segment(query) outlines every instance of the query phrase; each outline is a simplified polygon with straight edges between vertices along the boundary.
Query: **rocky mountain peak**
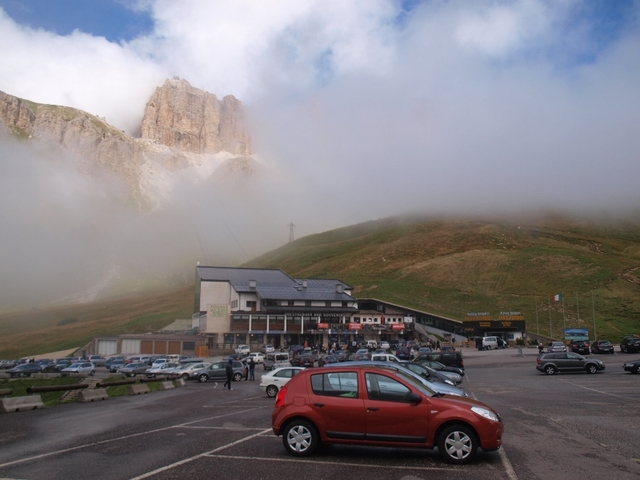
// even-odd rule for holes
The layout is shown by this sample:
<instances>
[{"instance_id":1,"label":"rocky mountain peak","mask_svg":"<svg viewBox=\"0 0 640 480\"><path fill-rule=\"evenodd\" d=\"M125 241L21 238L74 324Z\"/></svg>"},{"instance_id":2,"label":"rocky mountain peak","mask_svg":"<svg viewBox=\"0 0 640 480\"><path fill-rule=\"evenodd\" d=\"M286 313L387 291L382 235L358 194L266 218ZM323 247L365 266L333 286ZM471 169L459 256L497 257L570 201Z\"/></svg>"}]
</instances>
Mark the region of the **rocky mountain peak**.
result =
<instances>
[{"instance_id":1,"label":"rocky mountain peak","mask_svg":"<svg viewBox=\"0 0 640 480\"><path fill-rule=\"evenodd\" d=\"M242 102L230 95L219 100L215 95L191 86L186 80L175 78L166 80L163 86L157 88L146 107L141 129L142 139L150 139L167 146L198 154L214 154L223 151L242 156L251 155L250 138L245 126Z\"/></svg>"}]
</instances>

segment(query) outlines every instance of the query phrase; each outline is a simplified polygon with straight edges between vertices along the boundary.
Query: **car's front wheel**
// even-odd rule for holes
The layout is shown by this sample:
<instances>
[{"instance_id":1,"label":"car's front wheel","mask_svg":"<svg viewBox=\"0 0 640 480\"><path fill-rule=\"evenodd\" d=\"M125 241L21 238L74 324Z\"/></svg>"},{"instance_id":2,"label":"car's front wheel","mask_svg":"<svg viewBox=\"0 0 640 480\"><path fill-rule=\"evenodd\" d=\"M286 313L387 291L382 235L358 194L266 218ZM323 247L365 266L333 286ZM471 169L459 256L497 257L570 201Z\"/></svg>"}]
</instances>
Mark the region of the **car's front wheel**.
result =
<instances>
[{"instance_id":1,"label":"car's front wheel","mask_svg":"<svg viewBox=\"0 0 640 480\"><path fill-rule=\"evenodd\" d=\"M475 433L470 428L463 425L451 425L443 430L440 435L438 441L438 449L441 456L447 463L462 464L470 462L475 456L477 452L478 444Z\"/></svg>"},{"instance_id":2,"label":"car's front wheel","mask_svg":"<svg viewBox=\"0 0 640 480\"><path fill-rule=\"evenodd\" d=\"M556 372L556 367L552 365L547 365L544 370L547 375L554 375Z\"/></svg>"},{"instance_id":3,"label":"car's front wheel","mask_svg":"<svg viewBox=\"0 0 640 480\"><path fill-rule=\"evenodd\" d=\"M278 391L278 387L274 385L270 385L266 387L266 392L267 396L272 398L277 396Z\"/></svg>"},{"instance_id":4,"label":"car's front wheel","mask_svg":"<svg viewBox=\"0 0 640 480\"><path fill-rule=\"evenodd\" d=\"M636 365L635 372L636 374L640 374L640 365L638 365L637 367Z\"/></svg>"},{"instance_id":5,"label":"car's front wheel","mask_svg":"<svg viewBox=\"0 0 640 480\"><path fill-rule=\"evenodd\" d=\"M185 373L181 375L181 378L186 381L187 380L189 379L189 375L186 373Z\"/></svg>"},{"instance_id":6,"label":"car's front wheel","mask_svg":"<svg viewBox=\"0 0 640 480\"><path fill-rule=\"evenodd\" d=\"M292 455L301 457L311 455L316 449L320 442L320 438L316 429L310 422L301 419L297 419L288 424L285 428L283 434L283 444L286 450Z\"/></svg>"},{"instance_id":7,"label":"car's front wheel","mask_svg":"<svg viewBox=\"0 0 640 480\"><path fill-rule=\"evenodd\" d=\"M597 372L597 368L595 365L591 364L588 364L586 368L587 373L594 374Z\"/></svg>"}]
</instances>

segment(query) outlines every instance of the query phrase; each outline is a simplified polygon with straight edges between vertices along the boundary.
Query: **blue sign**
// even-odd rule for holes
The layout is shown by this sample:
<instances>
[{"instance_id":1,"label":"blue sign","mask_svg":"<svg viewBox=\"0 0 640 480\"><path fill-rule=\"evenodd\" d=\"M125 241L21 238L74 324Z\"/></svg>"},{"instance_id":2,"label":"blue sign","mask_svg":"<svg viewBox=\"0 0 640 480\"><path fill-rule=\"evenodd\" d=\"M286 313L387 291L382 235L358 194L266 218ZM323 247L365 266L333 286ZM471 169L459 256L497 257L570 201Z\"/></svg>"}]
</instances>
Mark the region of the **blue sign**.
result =
<instances>
[{"instance_id":1,"label":"blue sign","mask_svg":"<svg viewBox=\"0 0 640 480\"><path fill-rule=\"evenodd\" d=\"M589 340L588 328L572 328L570 329L564 329L564 336L565 340L571 341L578 340L585 341Z\"/></svg>"}]
</instances>

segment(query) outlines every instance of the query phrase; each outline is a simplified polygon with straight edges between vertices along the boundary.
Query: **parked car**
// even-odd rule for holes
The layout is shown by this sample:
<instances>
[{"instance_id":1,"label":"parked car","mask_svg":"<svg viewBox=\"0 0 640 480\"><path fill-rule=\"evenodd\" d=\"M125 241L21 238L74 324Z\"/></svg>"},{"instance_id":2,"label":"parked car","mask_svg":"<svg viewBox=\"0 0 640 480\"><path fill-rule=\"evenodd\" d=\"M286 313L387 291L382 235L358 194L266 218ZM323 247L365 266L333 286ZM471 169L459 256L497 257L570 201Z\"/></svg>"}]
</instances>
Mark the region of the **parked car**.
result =
<instances>
[{"instance_id":1,"label":"parked car","mask_svg":"<svg viewBox=\"0 0 640 480\"><path fill-rule=\"evenodd\" d=\"M108 358L107 358L105 362L105 367L111 371L111 366L113 362L120 362L124 364L126 357L122 356L113 356Z\"/></svg>"},{"instance_id":2,"label":"parked car","mask_svg":"<svg viewBox=\"0 0 640 480\"><path fill-rule=\"evenodd\" d=\"M261 364L264 362L265 356L263 353L259 352L250 352L247 359L252 358L255 364Z\"/></svg>"},{"instance_id":3,"label":"parked car","mask_svg":"<svg viewBox=\"0 0 640 480\"><path fill-rule=\"evenodd\" d=\"M15 360L10 360L4 359L6 360L0 360L0 369L9 369L14 367L17 365L17 361Z\"/></svg>"},{"instance_id":4,"label":"parked car","mask_svg":"<svg viewBox=\"0 0 640 480\"><path fill-rule=\"evenodd\" d=\"M125 366L124 361L125 360L115 360L110 363L108 367L110 373L117 373L119 369L123 368Z\"/></svg>"},{"instance_id":5,"label":"parked car","mask_svg":"<svg viewBox=\"0 0 640 480\"><path fill-rule=\"evenodd\" d=\"M39 364L33 363L24 363L16 366L5 371L10 375L11 378L18 377L30 377L32 374L41 372Z\"/></svg>"},{"instance_id":6,"label":"parked car","mask_svg":"<svg viewBox=\"0 0 640 480\"><path fill-rule=\"evenodd\" d=\"M97 367L100 366L105 366L107 360L104 356L100 355L90 355L87 360L92 363Z\"/></svg>"},{"instance_id":7,"label":"parked car","mask_svg":"<svg viewBox=\"0 0 640 480\"><path fill-rule=\"evenodd\" d=\"M93 375L95 371L95 365L90 362L87 361L83 362L78 362L74 363L67 367L61 370L61 375L76 374L80 374Z\"/></svg>"},{"instance_id":8,"label":"parked car","mask_svg":"<svg viewBox=\"0 0 640 480\"><path fill-rule=\"evenodd\" d=\"M238 345L235 350L235 353L244 355L245 356L249 354L250 352L251 351L249 346L247 345Z\"/></svg>"},{"instance_id":9,"label":"parked car","mask_svg":"<svg viewBox=\"0 0 640 480\"><path fill-rule=\"evenodd\" d=\"M401 360L411 360L412 356L411 355L411 350L408 348L403 346L399 346L396 350L396 357L397 357Z\"/></svg>"},{"instance_id":10,"label":"parked car","mask_svg":"<svg viewBox=\"0 0 640 480\"><path fill-rule=\"evenodd\" d=\"M587 356L590 352L590 345L588 341L576 340L578 341L572 341L570 347L572 352L582 354L586 354Z\"/></svg>"},{"instance_id":11,"label":"parked car","mask_svg":"<svg viewBox=\"0 0 640 480\"><path fill-rule=\"evenodd\" d=\"M286 366L290 366L290 361L288 353L278 352L273 352L271 353L267 353L263 365L264 370L271 370L275 368Z\"/></svg>"},{"instance_id":12,"label":"parked car","mask_svg":"<svg viewBox=\"0 0 640 480\"><path fill-rule=\"evenodd\" d=\"M633 336L629 335L624 337L620 345L620 351L624 353L636 353L640 352L640 337Z\"/></svg>"},{"instance_id":13,"label":"parked car","mask_svg":"<svg viewBox=\"0 0 640 480\"><path fill-rule=\"evenodd\" d=\"M273 353L275 350L273 345L269 344L264 344L266 345L262 345L260 351L265 354L269 353Z\"/></svg>"},{"instance_id":14,"label":"parked car","mask_svg":"<svg viewBox=\"0 0 640 480\"><path fill-rule=\"evenodd\" d=\"M386 351L390 350L390 345L388 341L381 341L379 345L379 348L384 349L382 350Z\"/></svg>"},{"instance_id":15,"label":"parked car","mask_svg":"<svg viewBox=\"0 0 640 480\"><path fill-rule=\"evenodd\" d=\"M463 378L465 374L464 369L459 368L445 365L440 362L434 360L422 359L415 359L414 363L422 364L431 368L443 374L447 375L452 374L458 375Z\"/></svg>"},{"instance_id":16,"label":"parked car","mask_svg":"<svg viewBox=\"0 0 640 480\"><path fill-rule=\"evenodd\" d=\"M462 352L458 351L451 352L433 352L425 354L419 355L415 357L414 361L420 362L424 360L435 361L439 362L446 366L452 366L458 369L464 369L464 363L463 356Z\"/></svg>"},{"instance_id":17,"label":"parked car","mask_svg":"<svg viewBox=\"0 0 640 480\"><path fill-rule=\"evenodd\" d=\"M122 367L117 370L117 373L121 373L128 377L134 377L139 374L144 374L149 369L149 365L145 362L134 362L132 363L126 364Z\"/></svg>"},{"instance_id":18,"label":"parked car","mask_svg":"<svg viewBox=\"0 0 640 480\"><path fill-rule=\"evenodd\" d=\"M598 354L605 353L614 354L614 349L613 345L610 341L606 340L596 340L591 345L591 354Z\"/></svg>"},{"instance_id":19,"label":"parked car","mask_svg":"<svg viewBox=\"0 0 640 480\"><path fill-rule=\"evenodd\" d=\"M228 359L227 361L214 362L214 363L205 367L193 371L189 373L189 378L197 380L202 383L212 380L217 381L222 381L226 380L226 367L228 363ZM233 381L241 381L247 378L248 371L244 363L238 360L232 361L233 371Z\"/></svg>"},{"instance_id":20,"label":"parked car","mask_svg":"<svg viewBox=\"0 0 640 480\"><path fill-rule=\"evenodd\" d=\"M170 375L172 370L179 366L179 364L175 362L162 362L160 363L155 363L145 371L147 378L154 378L160 376Z\"/></svg>"},{"instance_id":21,"label":"parked car","mask_svg":"<svg viewBox=\"0 0 640 480\"><path fill-rule=\"evenodd\" d=\"M268 373L263 374L261 378L260 386L265 392L268 397L275 397L280 389L299 372L305 369L302 367L284 367L275 369Z\"/></svg>"},{"instance_id":22,"label":"parked car","mask_svg":"<svg viewBox=\"0 0 640 480\"><path fill-rule=\"evenodd\" d=\"M338 363L338 358L334 355L323 355L325 356L321 356L318 360L318 366L321 367L328 364Z\"/></svg>"},{"instance_id":23,"label":"parked car","mask_svg":"<svg viewBox=\"0 0 640 480\"><path fill-rule=\"evenodd\" d=\"M134 355L132 356L127 357L124 361L125 365L132 363L141 363L139 362L147 363L149 360L150 356L148 355Z\"/></svg>"},{"instance_id":24,"label":"parked car","mask_svg":"<svg viewBox=\"0 0 640 480\"><path fill-rule=\"evenodd\" d=\"M640 374L640 360L637 360L633 361L627 362L623 364L623 369L628 372L636 374Z\"/></svg>"},{"instance_id":25,"label":"parked car","mask_svg":"<svg viewBox=\"0 0 640 480\"><path fill-rule=\"evenodd\" d=\"M321 369L307 369L294 376L278 393L272 415L273 433L281 435L285 450L293 456L309 456L323 443L333 443L384 447L437 448L444 461L459 464L467 463L473 460L479 447L486 451L499 449L502 442L503 424L497 412L487 405L467 397L443 396L429 389L412 374L399 365L389 369L387 364L371 362L370 366L347 363ZM322 404L323 408L313 407Z\"/></svg>"},{"instance_id":26,"label":"parked car","mask_svg":"<svg viewBox=\"0 0 640 480\"><path fill-rule=\"evenodd\" d=\"M42 367L42 371L47 373L56 372L60 372L65 368L69 367L72 363L65 359L59 359L55 361L48 364L43 368Z\"/></svg>"},{"instance_id":27,"label":"parked car","mask_svg":"<svg viewBox=\"0 0 640 480\"><path fill-rule=\"evenodd\" d=\"M450 372L442 373L426 365L414 362L405 361L401 361L400 364L416 373L420 374L428 380L438 382L447 383L453 386L459 385L463 381L463 377L454 372Z\"/></svg>"},{"instance_id":28,"label":"parked car","mask_svg":"<svg viewBox=\"0 0 640 480\"><path fill-rule=\"evenodd\" d=\"M567 350L566 346L563 342L559 341L555 341L550 343L549 343L546 349L547 352L566 352Z\"/></svg>"},{"instance_id":29,"label":"parked car","mask_svg":"<svg viewBox=\"0 0 640 480\"><path fill-rule=\"evenodd\" d=\"M577 372L584 371L588 373L595 374L596 372L605 370L605 364L600 360L587 357L571 352L550 352L540 354L537 359L536 369L548 375L553 375L558 372Z\"/></svg>"},{"instance_id":30,"label":"parked car","mask_svg":"<svg viewBox=\"0 0 640 480\"><path fill-rule=\"evenodd\" d=\"M305 367L314 367L317 359L317 355L312 353L303 353L305 354L294 356L290 362L292 366Z\"/></svg>"},{"instance_id":31,"label":"parked car","mask_svg":"<svg viewBox=\"0 0 640 480\"><path fill-rule=\"evenodd\" d=\"M178 376L184 380L191 378L192 373L197 371L202 370L210 366L211 364L207 362L192 362L188 363L182 364L177 368L172 370L171 373Z\"/></svg>"}]
</instances>

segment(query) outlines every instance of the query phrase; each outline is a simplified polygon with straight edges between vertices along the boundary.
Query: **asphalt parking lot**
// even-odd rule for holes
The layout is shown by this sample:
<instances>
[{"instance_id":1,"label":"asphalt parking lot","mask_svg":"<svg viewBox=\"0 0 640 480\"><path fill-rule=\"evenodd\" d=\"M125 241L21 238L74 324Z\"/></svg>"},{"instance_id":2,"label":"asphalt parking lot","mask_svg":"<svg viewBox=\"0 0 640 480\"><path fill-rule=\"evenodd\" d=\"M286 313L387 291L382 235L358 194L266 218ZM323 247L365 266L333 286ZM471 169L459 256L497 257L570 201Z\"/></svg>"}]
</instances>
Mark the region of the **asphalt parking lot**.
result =
<instances>
[{"instance_id":1,"label":"asphalt parking lot","mask_svg":"<svg viewBox=\"0 0 640 480\"><path fill-rule=\"evenodd\" d=\"M525 349L522 357L515 348L488 352L465 350L466 378L461 386L473 396L499 410L505 424L504 447L500 452L481 453L471 465L454 466L443 463L436 451L364 448L336 446L325 448L307 460L290 457L269 427L273 401L260 391L258 381L233 383L234 391L225 391L211 383L188 382L185 387L165 392L111 399L97 403L63 405L39 410L0 415L0 478L27 479L107 479L144 478L163 479L220 477L231 479L241 478L278 479L299 476L321 479L427 479L544 479L597 477L623 479L640 478L640 435L637 426L640 415L640 376L623 372L621 364L640 355L601 355L607 366L605 373L544 375L535 370L536 350ZM257 369L257 380L263 372Z\"/></svg>"}]
</instances>

